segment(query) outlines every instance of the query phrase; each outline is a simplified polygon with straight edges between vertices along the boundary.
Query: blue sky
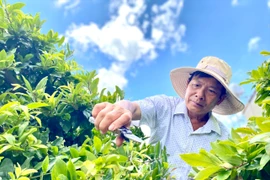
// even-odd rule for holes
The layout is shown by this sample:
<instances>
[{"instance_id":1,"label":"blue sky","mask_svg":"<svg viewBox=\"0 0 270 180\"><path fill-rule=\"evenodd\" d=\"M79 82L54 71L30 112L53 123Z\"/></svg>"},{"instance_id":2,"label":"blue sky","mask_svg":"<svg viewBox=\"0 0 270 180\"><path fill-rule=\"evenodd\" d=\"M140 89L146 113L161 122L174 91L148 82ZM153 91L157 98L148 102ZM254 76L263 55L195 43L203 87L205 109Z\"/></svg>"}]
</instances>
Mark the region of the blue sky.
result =
<instances>
[{"instance_id":1,"label":"blue sky","mask_svg":"<svg viewBox=\"0 0 270 180\"><path fill-rule=\"evenodd\" d=\"M41 19L47 20L41 32L47 33L51 29L65 36L67 40L75 51L74 59L87 70L97 70L100 80L100 86L113 91L115 84L124 89L126 99L134 100L157 94L177 95L172 87L169 76L170 70L184 66L195 66L202 57L210 55L219 57L231 65L233 73L230 86L243 102L247 102L251 94L251 84L239 87L238 84L247 78L247 72L258 67L261 63L267 59L258 53L263 50L270 50L270 0L160 0L45 0L19 0L27 5L22 10L33 15L40 11ZM229 118L237 120L242 115L237 115ZM14 0L8 0L9 3L19 2Z\"/></svg>"}]
</instances>

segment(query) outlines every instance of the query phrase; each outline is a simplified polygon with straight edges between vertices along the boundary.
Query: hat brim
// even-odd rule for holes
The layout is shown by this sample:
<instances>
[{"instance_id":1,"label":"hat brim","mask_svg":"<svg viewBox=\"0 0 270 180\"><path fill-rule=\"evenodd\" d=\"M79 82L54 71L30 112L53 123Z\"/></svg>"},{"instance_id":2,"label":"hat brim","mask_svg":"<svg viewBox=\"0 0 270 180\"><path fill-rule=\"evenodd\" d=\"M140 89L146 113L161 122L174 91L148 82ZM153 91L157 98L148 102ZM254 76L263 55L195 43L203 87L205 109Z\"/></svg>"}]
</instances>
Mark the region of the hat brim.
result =
<instances>
[{"instance_id":1,"label":"hat brim","mask_svg":"<svg viewBox=\"0 0 270 180\"><path fill-rule=\"evenodd\" d=\"M226 98L218 105L216 105L212 111L218 114L225 115L229 115L237 113L243 110L244 108L244 104L235 96L221 77L211 71L209 71L206 69L200 69L189 67L183 67L181 68L177 68L171 71L170 76L172 83L173 86L175 90L180 97L184 98L187 87L188 78L190 77L190 74L196 71L200 71L210 75L212 76L222 84L226 90Z\"/></svg>"}]
</instances>

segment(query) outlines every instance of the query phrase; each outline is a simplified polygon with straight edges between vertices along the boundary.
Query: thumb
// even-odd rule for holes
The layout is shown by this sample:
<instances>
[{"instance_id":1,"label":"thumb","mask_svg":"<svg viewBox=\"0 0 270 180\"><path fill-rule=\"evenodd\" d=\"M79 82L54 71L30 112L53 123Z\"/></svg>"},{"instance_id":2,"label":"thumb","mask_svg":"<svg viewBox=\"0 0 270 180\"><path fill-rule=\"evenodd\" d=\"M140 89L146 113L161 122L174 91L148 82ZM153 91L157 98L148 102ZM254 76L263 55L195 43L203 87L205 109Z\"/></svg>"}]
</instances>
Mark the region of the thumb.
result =
<instances>
[{"instance_id":1,"label":"thumb","mask_svg":"<svg viewBox=\"0 0 270 180\"><path fill-rule=\"evenodd\" d=\"M122 136L120 135L119 134L116 138L116 144L118 147L122 145L124 140Z\"/></svg>"}]
</instances>

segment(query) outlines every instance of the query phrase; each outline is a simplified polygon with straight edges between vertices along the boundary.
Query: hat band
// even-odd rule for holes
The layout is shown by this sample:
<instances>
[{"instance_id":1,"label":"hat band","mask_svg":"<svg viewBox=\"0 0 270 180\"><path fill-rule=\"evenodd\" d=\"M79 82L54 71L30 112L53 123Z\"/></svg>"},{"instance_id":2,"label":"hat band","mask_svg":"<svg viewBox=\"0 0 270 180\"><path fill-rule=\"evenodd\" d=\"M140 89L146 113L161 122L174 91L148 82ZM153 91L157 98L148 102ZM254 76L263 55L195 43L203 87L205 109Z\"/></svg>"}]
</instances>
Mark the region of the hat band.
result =
<instances>
[{"instance_id":1,"label":"hat band","mask_svg":"<svg viewBox=\"0 0 270 180\"><path fill-rule=\"evenodd\" d=\"M215 72L217 74L223 78L226 83L228 83L226 79L226 76L223 72L216 68L212 66L207 65L205 68L206 69L208 69Z\"/></svg>"}]
</instances>

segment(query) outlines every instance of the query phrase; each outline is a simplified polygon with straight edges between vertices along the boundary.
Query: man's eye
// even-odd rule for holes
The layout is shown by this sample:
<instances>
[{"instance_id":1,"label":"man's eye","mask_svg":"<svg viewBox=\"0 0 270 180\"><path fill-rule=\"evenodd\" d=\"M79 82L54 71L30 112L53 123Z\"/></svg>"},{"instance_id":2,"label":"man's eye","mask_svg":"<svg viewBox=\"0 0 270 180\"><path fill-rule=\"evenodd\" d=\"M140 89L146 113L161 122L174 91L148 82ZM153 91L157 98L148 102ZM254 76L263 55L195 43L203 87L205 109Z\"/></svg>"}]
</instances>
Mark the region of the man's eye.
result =
<instances>
[{"instance_id":1,"label":"man's eye","mask_svg":"<svg viewBox=\"0 0 270 180\"><path fill-rule=\"evenodd\" d=\"M216 91L211 89L209 89L209 92L213 94L216 94Z\"/></svg>"},{"instance_id":2,"label":"man's eye","mask_svg":"<svg viewBox=\"0 0 270 180\"><path fill-rule=\"evenodd\" d=\"M195 88L200 87L200 84L194 83L191 85Z\"/></svg>"}]
</instances>

